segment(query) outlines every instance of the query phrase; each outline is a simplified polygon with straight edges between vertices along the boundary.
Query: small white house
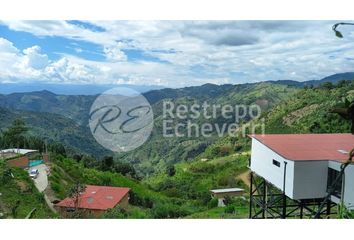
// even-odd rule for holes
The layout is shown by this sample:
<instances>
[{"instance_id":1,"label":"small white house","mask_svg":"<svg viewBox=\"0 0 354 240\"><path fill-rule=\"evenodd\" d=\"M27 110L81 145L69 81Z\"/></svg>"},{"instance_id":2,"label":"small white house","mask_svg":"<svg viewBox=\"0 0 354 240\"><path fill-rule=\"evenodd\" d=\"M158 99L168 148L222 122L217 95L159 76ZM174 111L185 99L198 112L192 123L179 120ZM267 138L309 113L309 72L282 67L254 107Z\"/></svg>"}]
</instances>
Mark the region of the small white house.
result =
<instances>
[{"instance_id":1,"label":"small white house","mask_svg":"<svg viewBox=\"0 0 354 240\"><path fill-rule=\"evenodd\" d=\"M4 153L4 154L8 153L19 154L23 155L35 153L38 153L38 150L27 149L11 148L13 149L8 149L0 150L0 153Z\"/></svg>"},{"instance_id":2,"label":"small white house","mask_svg":"<svg viewBox=\"0 0 354 240\"><path fill-rule=\"evenodd\" d=\"M0 158L6 158L13 157L19 154L22 155L31 156L38 153L40 151L36 150L28 149L10 148L12 149L8 149L0 150Z\"/></svg>"},{"instance_id":3,"label":"small white house","mask_svg":"<svg viewBox=\"0 0 354 240\"><path fill-rule=\"evenodd\" d=\"M250 166L251 170L279 189L285 192L286 196L295 200L315 199L324 198L327 194L327 190L339 173L341 164L347 161L349 157L349 153L354 147L354 136L351 134L269 134L265 135L251 135L252 141L252 146ZM354 164L350 164L346 169L342 181L331 198L333 202L338 203L342 197L346 206L351 209L354 209Z\"/></svg>"},{"instance_id":4,"label":"small white house","mask_svg":"<svg viewBox=\"0 0 354 240\"><path fill-rule=\"evenodd\" d=\"M218 200L218 206L220 207L225 206L224 201L226 196L227 197L231 197L242 196L244 193L244 189L238 188L228 188L224 189L216 189L210 190L211 193L213 198L217 198Z\"/></svg>"}]
</instances>

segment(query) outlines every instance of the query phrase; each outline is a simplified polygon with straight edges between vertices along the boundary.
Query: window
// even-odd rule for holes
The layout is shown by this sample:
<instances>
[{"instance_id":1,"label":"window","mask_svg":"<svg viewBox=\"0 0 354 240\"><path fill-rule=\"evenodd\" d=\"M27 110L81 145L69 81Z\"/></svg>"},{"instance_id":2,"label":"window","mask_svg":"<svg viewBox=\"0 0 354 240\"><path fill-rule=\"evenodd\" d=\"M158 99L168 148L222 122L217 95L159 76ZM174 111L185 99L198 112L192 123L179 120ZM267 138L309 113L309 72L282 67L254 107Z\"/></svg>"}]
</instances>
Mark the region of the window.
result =
<instances>
[{"instance_id":1,"label":"window","mask_svg":"<svg viewBox=\"0 0 354 240\"><path fill-rule=\"evenodd\" d=\"M278 166L276 167L280 167L280 162L274 159L273 160L273 165Z\"/></svg>"},{"instance_id":2,"label":"window","mask_svg":"<svg viewBox=\"0 0 354 240\"><path fill-rule=\"evenodd\" d=\"M334 169L330 168L328 168L328 177L327 186L327 190L328 194L331 190L331 187L334 183L337 177L339 176L340 172ZM337 197L339 198L341 197L342 189L342 177L335 185L333 190L332 195Z\"/></svg>"}]
</instances>

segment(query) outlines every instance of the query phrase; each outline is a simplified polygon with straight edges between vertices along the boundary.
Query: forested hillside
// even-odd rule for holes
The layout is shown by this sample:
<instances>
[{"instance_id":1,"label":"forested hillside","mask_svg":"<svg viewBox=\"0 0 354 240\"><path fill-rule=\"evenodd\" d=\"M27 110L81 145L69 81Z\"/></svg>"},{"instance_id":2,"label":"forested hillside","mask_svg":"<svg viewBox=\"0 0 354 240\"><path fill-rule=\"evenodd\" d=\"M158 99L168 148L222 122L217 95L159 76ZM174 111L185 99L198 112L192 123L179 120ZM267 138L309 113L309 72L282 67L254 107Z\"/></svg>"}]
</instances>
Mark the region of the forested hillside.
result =
<instances>
[{"instance_id":1,"label":"forested hillside","mask_svg":"<svg viewBox=\"0 0 354 240\"><path fill-rule=\"evenodd\" d=\"M192 136L180 137L162 137L163 113L163 103L169 101L176 105L184 105L189 106L205 102L216 105L224 105L257 104L261 107L265 123L265 129L267 133L295 132L330 132L347 131L349 124L334 114L328 113L329 109L342 101L343 97L352 98L352 85L340 80L337 85L330 83L323 83L317 87L309 87L301 88L284 84L266 82L262 83L234 85L219 85L208 84L197 87L189 87L178 89L165 89L149 91L143 94L151 103L154 114L154 128L149 140L142 146L129 153L117 154L117 159L133 164L136 169L141 176L151 175L179 162L190 161L201 154L208 157L216 152L223 152L216 154L223 155L234 152L246 147L246 139L237 140L226 137L219 137L214 130L211 137ZM5 107L0 110L1 123L0 128L4 130L15 118L22 118L30 127L29 134L41 137L49 141L60 142L67 147L83 154L88 154L100 158L113 153L100 146L94 139L88 127L88 114L90 106L96 96L75 96L57 95L47 91L0 95L0 106ZM199 124L208 123L221 125L233 122L234 118L229 119L221 118L219 111L216 118L208 119L201 117L193 121ZM324 78L336 82L351 73L343 73ZM224 144L221 149L210 150L216 141L216 145ZM183 123L188 120L174 119L175 123ZM246 122L250 119L246 116L242 123Z\"/></svg>"},{"instance_id":2,"label":"forested hillside","mask_svg":"<svg viewBox=\"0 0 354 240\"><path fill-rule=\"evenodd\" d=\"M32 112L20 110L11 110L0 107L0 128L3 133L11 124L14 120L19 119L25 122L28 127L27 135L39 138L48 143L59 143L65 146L68 153L84 153L93 155L97 157L111 153L102 147L96 142L87 126L83 126L68 118L58 114L41 112ZM0 147L17 147L19 146L4 146L1 141L0 141ZM0 140L1 140L1 133L0 135Z\"/></svg>"},{"instance_id":3,"label":"forested hillside","mask_svg":"<svg viewBox=\"0 0 354 240\"><path fill-rule=\"evenodd\" d=\"M219 138L215 130L211 137L196 136L196 135L180 137L163 137L163 120L166 119L162 117L163 101L171 101L176 106L181 105L190 106L194 104L200 105L204 102L213 105L247 105L256 104L260 106L262 111L266 111L292 95L300 89L283 85L268 83L259 83L257 84L229 85L211 88L212 85L206 85L192 91L188 89L184 91L189 92L187 96L177 94L164 96L161 100L156 102L153 106L154 114L154 130L149 140L142 146L132 152L118 155L119 158L134 164L138 171L143 174L152 174L159 170L163 170L166 166L180 162L189 161L193 159L204 151L207 147ZM235 121L235 116L229 119L223 118L220 112L217 112L216 118L206 119L202 116L197 119L173 119L174 124L190 121L201 125L204 123L221 126L225 124L229 124ZM247 115L242 122L247 122L250 118Z\"/></svg>"}]
</instances>

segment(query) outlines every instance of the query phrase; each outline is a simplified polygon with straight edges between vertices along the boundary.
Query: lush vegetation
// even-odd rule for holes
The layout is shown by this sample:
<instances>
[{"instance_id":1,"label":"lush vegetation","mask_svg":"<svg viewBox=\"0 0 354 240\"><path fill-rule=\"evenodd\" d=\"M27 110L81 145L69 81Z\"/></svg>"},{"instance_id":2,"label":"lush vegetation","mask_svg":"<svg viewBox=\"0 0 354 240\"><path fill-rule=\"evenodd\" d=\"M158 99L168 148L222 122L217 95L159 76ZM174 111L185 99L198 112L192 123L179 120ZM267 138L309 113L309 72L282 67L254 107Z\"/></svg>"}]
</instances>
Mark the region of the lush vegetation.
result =
<instances>
[{"instance_id":1,"label":"lush vegetation","mask_svg":"<svg viewBox=\"0 0 354 240\"><path fill-rule=\"evenodd\" d=\"M65 146L66 151L70 154L79 153L84 153L99 156L110 152L101 147L94 139L86 125L83 126L78 124L73 120L61 115L49 113L37 112L32 112L2 108L0 107L0 147L24 147L29 148L33 147L40 150L43 150L44 142L48 144L55 144L59 143ZM25 135L28 141L25 140L18 143L6 141L3 137L6 137L1 133L7 130L17 118L26 124L28 130Z\"/></svg>"},{"instance_id":2,"label":"lush vegetation","mask_svg":"<svg viewBox=\"0 0 354 240\"><path fill-rule=\"evenodd\" d=\"M64 198L69 195L67 190L71 188L72 185L78 183L95 185L112 186L127 187L131 188L130 200L131 208L124 213L131 218L144 216L151 218L176 218L185 216L204 208L198 206L194 201L173 197L169 197L161 193L152 190L132 178L126 177L119 173L110 171L101 171L96 169L84 167L83 164L77 163L72 159L66 158L58 155L53 163L52 172L50 179L51 187L60 199ZM113 209L109 214L112 216ZM118 212L116 217L119 217Z\"/></svg>"},{"instance_id":3,"label":"lush vegetation","mask_svg":"<svg viewBox=\"0 0 354 240\"><path fill-rule=\"evenodd\" d=\"M58 217L52 213L45 203L44 196L41 192L40 194L30 179L26 171L18 168L13 168L7 167L4 161L0 159L0 213L2 213L4 218L49 218Z\"/></svg>"},{"instance_id":4,"label":"lush vegetation","mask_svg":"<svg viewBox=\"0 0 354 240\"><path fill-rule=\"evenodd\" d=\"M1 125L0 144L1 148L16 147L34 148L43 151L47 141L47 146L52 155L50 187L56 198L62 199L70 195L69 191L76 183L85 184L127 187L131 188L130 206L124 208L118 207L105 213L102 218L240 218L247 217L248 209L247 193L244 197L226 199L224 208L217 207L217 200L211 198L210 190L218 188L241 187L248 191L247 167L250 151L250 141L248 137L237 134L233 136L218 137L215 133L210 138L194 137L181 137L163 138L161 130L162 122L162 101L168 99L176 104L190 105L207 101L211 104L260 104L263 111L261 117L250 122L257 123L264 119L266 133L337 133L350 131L350 122L333 113L333 108L343 106L354 99L354 81L339 81L335 83L323 83L315 87L309 85L302 88L274 83L265 83L217 86L209 84L199 87L157 90L144 94L152 104L155 116L155 128L149 141L131 153L116 155L97 146L87 128L81 124L87 120L84 115L93 96L64 97L45 93L34 93L26 98L26 94L15 95L14 99L20 99L21 104L17 106L17 110L0 108L0 117ZM55 217L47 208L43 200L43 195L37 192L24 170L6 167L4 161L0 167L1 186L0 210L6 213L5 217L24 218L33 208L37 208L33 216L38 218ZM74 105L60 112L63 116L52 113L28 112L23 110L42 111L47 107L55 113L55 106L60 108L70 104ZM235 119L228 120L218 117L213 120L202 118L196 120L199 124L210 121L221 124ZM11 100L6 100L5 107L10 107ZM75 114L76 108L80 108L80 113ZM247 116L242 125L247 125Z\"/></svg>"},{"instance_id":5,"label":"lush vegetation","mask_svg":"<svg viewBox=\"0 0 354 240\"><path fill-rule=\"evenodd\" d=\"M180 137L162 137L163 133L162 128L164 119L162 115L163 101L170 101L176 106L181 105L185 105L189 107L195 104L202 105L205 101L211 105L225 105L227 104L232 106L246 104L244 105L258 104L264 112L296 93L299 89L285 85L266 83L259 83L257 84L229 85L217 86L209 84L199 87L189 88L185 88L181 90L170 90L160 98L154 100L153 108L154 112L154 129L151 138L142 146L132 152L118 155L119 159L132 163L139 174L144 176L153 174L160 171L164 171L167 166L186 161L191 161L206 150L208 146L219 139L215 128L210 137L196 136L196 135ZM222 117L220 111L218 111L215 118L207 119L202 116L196 119L189 118L185 119L173 119L175 124L189 121L196 123L200 126L204 123L216 124L221 127L225 124L229 124L235 122L235 115L228 119ZM250 117L247 115L243 121L248 121ZM154 91L159 92L164 90Z\"/></svg>"}]
</instances>

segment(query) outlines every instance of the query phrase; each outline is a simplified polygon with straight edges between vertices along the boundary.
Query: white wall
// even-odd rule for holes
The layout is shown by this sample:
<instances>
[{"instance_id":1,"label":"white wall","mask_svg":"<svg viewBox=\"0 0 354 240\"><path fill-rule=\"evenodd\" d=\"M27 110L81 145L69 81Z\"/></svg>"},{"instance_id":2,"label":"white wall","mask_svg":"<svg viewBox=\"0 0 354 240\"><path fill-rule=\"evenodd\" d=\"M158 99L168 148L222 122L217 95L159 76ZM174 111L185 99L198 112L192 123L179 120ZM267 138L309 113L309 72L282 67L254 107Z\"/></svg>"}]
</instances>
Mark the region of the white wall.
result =
<instances>
[{"instance_id":1,"label":"white wall","mask_svg":"<svg viewBox=\"0 0 354 240\"><path fill-rule=\"evenodd\" d=\"M343 194L344 199L344 203L348 208L353 210L354 208L354 164L350 164L346 169L344 175L344 197ZM340 171L341 163L339 162L334 161L330 161L329 163L329 167L338 171ZM340 199L336 199L337 201L335 202L340 203ZM330 199L333 200L333 197Z\"/></svg>"},{"instance_id":2,"label":"white wall","mask_svg":"<svg viewBox=\"0 0 354 240\"><path fill-rule=\"evenodd\" d=\"M293 195L294 199L305 199L318 198L322 198L326 196L327 183L328 167L328 161L321 161L315 160L317 161L294 161L294 193Z\"/></svg>"},{"instance_id":3,"label":"white wall","mask_svg":"<svg viewBox=\"0 0 354 240\"><path fill-rule=\"evenodd\" d=\"M344 202L346 206L350 209L354 209L354 164L352 164L348 166L345 171L345 179L344 196Z\"/></svg>"},{"instance_id":4,"label":"white wall","mask_svg":"<svg viewBox=\"0 0 354 240\"><path fill-rule=\"evenodd\" d=\"M342 191L342 197L344 197L344 202L344 203L348 208L353 210L354 208L354 164L350 164L346 169L344 175L344 196ZM333 161L330 161L329 164L330 167L338 171L340 171L340 169L341 163ZM340 202L339 198L338 200L338 204Z\"/></svg>"},{"instance_id":5,"label":"white wall","mask_svg":"<svg viewBox=\"0 0 354 240\"><path fill-rule=\"evenodd\" d=\"M286 171L285 193L288 197L293 198L293 190L294 168L294 162L285 159L281 156L267 147L256 139L252 138L251 163L250 167L253 172L262 177L279 189L283 191L284 167L284 162L287 162ZM275 166L273 163L273 159L280 162L280 167Z\"/></svg>"},{"instance_id":6,"label":"white wall","mask_svg":"<svg viewBox=\"0 0 354 240\"><path fill-rule=\"evenodd\" d=\"M326 196L328 171L329 167L339 171L341 163L334 161L291 161L284 158L257 140L252 137L251 165L250 167L253 172L262 177L279 189L283 190L284 161L287 162L286 183L286 195L291 198L296 200L303 199L322 198ZM347 167L345 174L344 199L345 204L349 209L354 209L354 163ZM280 164L280 167L273 165L273 159L277 160Z\"/></svg>"},{"instance_id":7,"label":"white wall","mask_svg":"<svg viewBox=\"0 0 354 240\"><path fill-rule=\"evenodd\" d=\"M308 199L325 197L327 185L328 161L292 161L284 158L257 140L252 137L251 166L251 170L268 181L281 190L283 190L284 162L287 162L286 183L286 187L285 192L287 196L293 199ZM273 158L282 164L278 167L273 164Z\"/></svg>"}]
</instances>

